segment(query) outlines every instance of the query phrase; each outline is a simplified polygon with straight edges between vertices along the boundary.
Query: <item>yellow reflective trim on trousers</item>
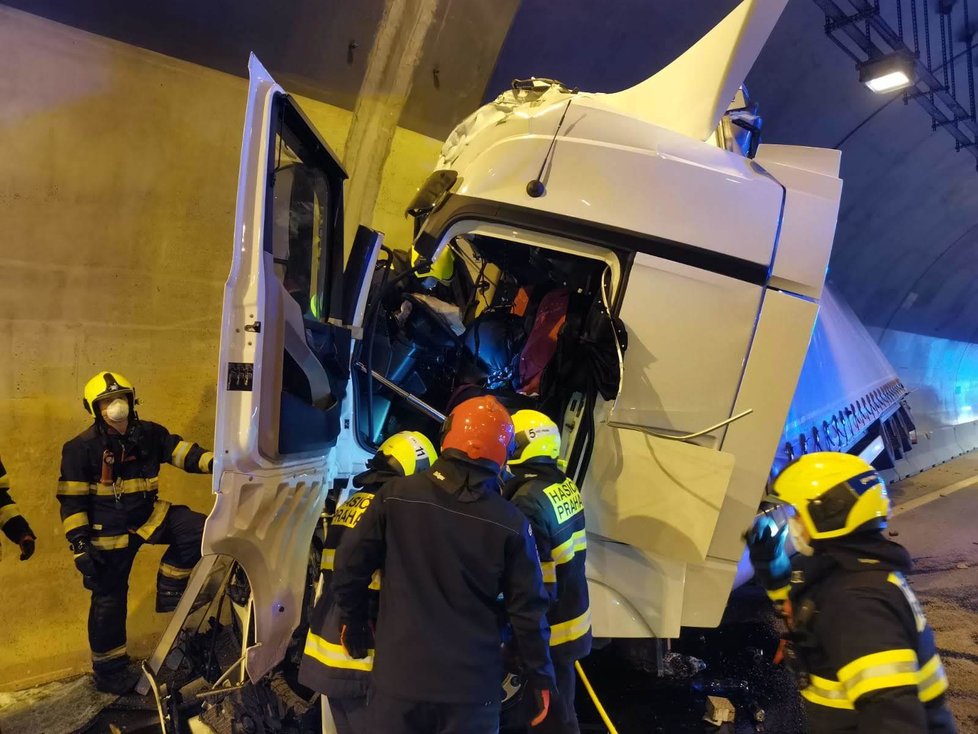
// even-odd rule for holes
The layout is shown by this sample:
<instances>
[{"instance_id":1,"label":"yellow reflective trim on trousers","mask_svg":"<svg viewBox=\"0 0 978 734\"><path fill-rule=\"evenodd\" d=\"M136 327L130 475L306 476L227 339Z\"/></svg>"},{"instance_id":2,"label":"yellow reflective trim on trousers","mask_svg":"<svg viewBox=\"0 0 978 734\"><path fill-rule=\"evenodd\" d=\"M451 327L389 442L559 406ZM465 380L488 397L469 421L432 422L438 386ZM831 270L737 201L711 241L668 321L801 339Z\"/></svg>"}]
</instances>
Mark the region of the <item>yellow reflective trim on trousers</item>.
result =
<instances>
[{"instance_id":1,"label":"yellow reflective trim on trousers","mask_svg":"<svg viewBox=\"0 0 978 734\"><path fill-rule=\"evenodd\" d=\"M854 710L854 705L848 698L843 685L839 682L819 677L814 675L810 675L810 685L801 691L802 697L814 704L833 708Z\"/></svg>"},{"instance_id":2,"label":"yellow reflective trim on trousers","mask_svg":"<svg viewBox=\"0 0 978 734\"><path fill-rule=\"evenodd\" d=\"M790 585L784 585L786 586L773 590L766 590L767 595L771 600L776 602L785 601L789 598Z\"/></svg>"},{"instance_id":3,"label":"yellow reflective trim on trousers","mask_svg":"<svg viewBox=\"0 0 978 734\"><path fill-rule=\"evenodd\" d=\"M577 618L561 623L551 625L551 633L550 644L552 647L578 639L586 634L591 626L591 617L590 608Z\"/></svg>"},{"instance_id":4,"label":"yellow reflective trim on trousers","mask_svg":"<svg viewBox=\"0 0 978 734\"><path fill-rule=\"evenodd\" d=\"M0 476L0 490L6 489L10 489L10 485L9 476L6 474Z\"/></svg>"},{"instance_id":5,"label":"yellow reflective trim on trousers","mask_svg":"<svg viewBox=\"0 0 978 734\"><path fill-rule=\"evenodd\" d=\"M321 570L328 571L333 571L335 566L335 559L336 549L324 549L321 560Z\"/></svg>"},{"instance_id":6,"label":"yellow reflective trim on trousers","mask_svg":"<svg viewBox=\"0 0 978 734\"><path fill-rule=\"evenodd\" d=\"M96 548L102 550L113 550L127 548L129 544L129 536L128 535L107 536L95 537L91 539L91 544Z\"/></svg>"},{"instance_id":7,"label":"yellow reflective trim on trousers","mask_svg":"<svg viewBox=\"0 0 978 734\"><path fill-rule=\"evenodd\" d=\"M159 568L159 572L164 576L173 579L181 580L187 578L191 575L193 568L181 568L161 561Z\"/></svg>"},{"instance_id":8,"label":"yellow reflective trim on trousers","mask_svg":"<svg viewBox=\"0 0 978 734\"><path fill-rule=\"evenodd\" d=\"M104 653L92 652L92 658L93 662L103 662L127 655L126 654L126 644Z\"/></svg>"},{"instance_id":9,"label":"yellow reflective trim on trousers","mask_svg":"<svg viewBox=\"0 0 978 734\"><path fill-rule=\"evenodd\" d=\"M921 669L918 674L919 699L925 703L933 700L943 694L948 689L948 683L942 663L939 657L936 653Z\"/></svg>"},{"instance_id":10,"label":"yellow reflective trim on trousers","mask_svg":"<svg viewBox=\"0 0 978 734\"><path fill-rule=\"evenodd\" d=\"M68 516L68 517L63 520L63 525L65 534L72 532L72 531L89 524L89 520L87 512L79 512Z\"/></svg>"},{"instance_id":11,"label":"yellow reflective trim on trousers","mask_svg":"<svg viewBox=\"0 0 978 734\"><path fill-rule=\"evenodd\" d=\"M375 591L379 591L381 588L381 575L379 569L373 572L370 584L368 585L368 589Z\"/></svg>"},{"instance_id":12,"label":"yellow reflective trim on trousers","mask_svg":"<svg viewBox=\"0 0 978 734\"><path fill-rule=\"evenodd\" d=\"M541 561L541 568L543 580L544 583L556 583L556 564L551 561L547 562Z\"/></svg>"},{"instance_id":13,"label":"yellow reflective trim on trousers","mask_svg":"<svg viewBox=\"0 0 978 734\"><path fill-rule=\"evenodd\" d=\"M156 499L153 510L150 516L144 524L136 530L136 534L144 540L148 541L151 536L157 531L165 519L171 505L168 501Z\"/></svg>"},{"instance_id":14,"label":"yellow reflective trim on trousers","mask_svg":"<svg viewBox=\"0 0 978 734\"><path fill-rule=\"evenodd\" d=\"M584 530L580 530L573 533L568 540L553 548L551 554L553 560L556 565L561 565L572 560L577 552L586 550L586 535Z\"/></svg>"},{"instance_id":15,"label":"yellow reflective trim on trousers","mask_svg":"<svg viewBox=\"0 0 978 734\"><path fill-rule=\"evenodd\" d=\"M58 481L57 495L64 496L82 496L90 494L94 489L94 485L87 482L71 481Z\"/></svg>"},{"instance_id":16,"label":"yellow reflective trim on trousers","mask_svg":"<svg viewBox=\"0 0 978 734\"><path fill-rule=\"evenodd\" d=\"M21 514L18 507L14 502L0 507L0 529L8 522Z\"/></svg>"},{"instance_id":17,"label":"yellow reflective trim on trousers","mask_svg":"<svg viewBox=\"0 0 978 734\"><path fill-rule=\"evenodd\" d=\"M153 477L151 478L137 478L121 480L112 485L104 485L100 484L92 485L91 493L100 496L107 496L111 497L117 494L131 494L143 492L154 492L158 491L159 485L159 477Z\"/></svg>"},{"instance_id":18,"label":"yellow reflective trim on trousers","mask_svg":"<svg viewBox=\"0 0 978 734\"><path fill-rule=\"evenodd\" d=\"M369 649L366 657L362 659L355 659L348 656L342 646L328 641L310 631L308 634L304 650L304 654L314 659L328 667L367 672L372 671L374 659L374 649Z\"/></svg>"},{"instance_id":19,"label":"yellow reflective trim on trousers","mask_svg":"<svg viewBox=\"0 0 978 734\"><path fill-rule=\"evenodd\" d=\"M213 460L214 456L213 452L204 452L200 458L198 462L198 468L200 472L205 473L209 472L208 466L211 460Z\"/></svg>"},{"instance_id":20,"label":"yellow reflective trim on trousers","mask_svg":"<svg viewBox=\"0 0 978 734\"><path fill-rule=\"evenodd\" d=\"M192 442L180 441L175 448L171 456L170 463L177 468L184 469L186 457L189 451L192 447Z\"/></svg>"},{"instance_id":21,"label":"yellow reflective trim on trousers","mask_svg":"<svg viewBox=\"0 0 978 734\"><path fill-rule=\"evenodd\" d=\"M854 702L867 693L888 688L907 686L916 686L918 681L918 663L915 651L907 648L878 652L858 658L839 670L838 678L844 687L850 700Z\"/></svg>"}]
</instances>

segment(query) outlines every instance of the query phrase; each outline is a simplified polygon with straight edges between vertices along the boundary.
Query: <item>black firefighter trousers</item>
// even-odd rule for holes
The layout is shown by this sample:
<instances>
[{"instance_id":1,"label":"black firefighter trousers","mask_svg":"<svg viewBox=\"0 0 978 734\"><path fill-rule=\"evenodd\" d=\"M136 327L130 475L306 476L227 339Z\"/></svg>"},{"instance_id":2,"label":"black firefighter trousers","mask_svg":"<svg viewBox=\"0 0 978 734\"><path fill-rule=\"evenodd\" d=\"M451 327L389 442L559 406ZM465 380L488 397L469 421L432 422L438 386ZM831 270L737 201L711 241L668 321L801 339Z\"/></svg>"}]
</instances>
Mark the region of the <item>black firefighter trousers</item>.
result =
<instances>
[{"instance_id":1,"label":"black firefighter trousers","mask_svg":"<svg viewBox=\"0 0 978 734\"><path fill-rule=\"evenodd\" d=\"M172 611L185 588L192 570L201 557L201 545L205 516L182 505L172 505L159 529L147 542L130 532L128 547L112 550L102 550L100 554L103 561L96 576L84 578L85 585L92 593L88 621L89 644L92 652L93 668L98 675L109 675L125 668L128 662L126 643L127 598L131 568L137 552L144 542L169 545L161 560L157 578L157 611Z\"/></svg>"},{"instance_id":2,"label":"black firefighter trousers","mask_svg":"<svg viewBox=\"0 0 978 734\"><path fill-rule=\"evenodd\" d=\"M384 694L373 688L368 697L368 719L372 723L371 734L497 734L499 727L500 705L498 699L479 704L426 703L406 700Z\"/></svg>"}]
</instances>

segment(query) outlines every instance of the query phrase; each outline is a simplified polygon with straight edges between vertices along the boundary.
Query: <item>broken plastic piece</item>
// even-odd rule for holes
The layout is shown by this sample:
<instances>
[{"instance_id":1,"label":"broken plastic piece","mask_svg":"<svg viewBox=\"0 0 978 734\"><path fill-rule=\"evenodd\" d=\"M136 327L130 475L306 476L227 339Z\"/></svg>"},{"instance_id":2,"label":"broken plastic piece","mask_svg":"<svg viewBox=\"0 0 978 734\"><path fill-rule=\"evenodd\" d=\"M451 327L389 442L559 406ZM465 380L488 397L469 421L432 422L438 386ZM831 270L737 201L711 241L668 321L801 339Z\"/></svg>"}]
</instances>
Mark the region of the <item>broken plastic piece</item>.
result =
<instances>
[{"instance_id":1,"label":"broken plastic piece","mask_svg":"<svg viewBox=\"0 0 978 734\"><path fill-rule=\"evenodd\" d=\"M733 705L728 699L710 695L707 699L706 712L704 716L704 720L716 726L735 721L735 710Z\"/></svg>"}]
</instances>

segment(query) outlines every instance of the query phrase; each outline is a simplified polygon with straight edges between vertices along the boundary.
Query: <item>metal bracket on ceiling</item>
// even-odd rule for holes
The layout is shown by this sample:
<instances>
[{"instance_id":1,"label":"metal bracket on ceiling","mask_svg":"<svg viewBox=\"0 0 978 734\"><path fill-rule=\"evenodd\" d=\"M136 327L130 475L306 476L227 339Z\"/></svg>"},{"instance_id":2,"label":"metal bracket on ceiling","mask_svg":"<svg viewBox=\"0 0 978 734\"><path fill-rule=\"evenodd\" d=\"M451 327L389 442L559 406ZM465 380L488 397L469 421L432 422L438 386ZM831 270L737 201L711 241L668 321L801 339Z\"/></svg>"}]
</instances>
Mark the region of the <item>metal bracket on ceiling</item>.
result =
<instances>
[{"instance_id":1,"label":"metal bracket on ceiling","mask_svg":"<svg viewBox=\"0 0 978 734\"><path fill-rule=\"evenodd\" d=\"M934 128L950 125L955 125L961 122L967 121L972 119L971 116L966 114L967 115L959 116L952 118L933 122Z\"/></svg>"},{"instance_id":2,"label":"metal bracket on ceiling","mask_svg":"<svg viewBox=\"0 0 978 734\"><path fill-rule=\"evenodd\" d=\"M839 19L832 18L827 16L825 22L825 32L830 35L837 30L841 29L853 24L868 20L879 15L879 9L874 7L856 13Z\"/></svg>"}]
</instances>

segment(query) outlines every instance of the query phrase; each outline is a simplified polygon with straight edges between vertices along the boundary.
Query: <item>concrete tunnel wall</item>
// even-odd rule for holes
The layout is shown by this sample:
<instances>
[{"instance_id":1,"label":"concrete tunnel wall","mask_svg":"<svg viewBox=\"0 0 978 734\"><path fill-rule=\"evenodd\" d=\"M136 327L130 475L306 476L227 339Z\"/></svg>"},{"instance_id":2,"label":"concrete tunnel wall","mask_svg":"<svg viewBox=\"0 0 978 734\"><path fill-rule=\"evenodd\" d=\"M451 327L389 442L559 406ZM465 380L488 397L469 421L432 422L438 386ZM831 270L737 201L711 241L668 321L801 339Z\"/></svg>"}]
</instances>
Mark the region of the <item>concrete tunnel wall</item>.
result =
<instances>
[{"instance_id":1,"label":"concrete tunnel wall","mask_svg":"<svg viewBox=\"0 0 978 734\"><path fill-rule=\"evenodd\" d=\"M0 90L0 208L3 225L0 252L0 453L11 476L13 495L39 538L36 556L23 564L4 536L0 576L0 689L11 690L85 671L90 665L86 633L88 600L62 532L55 492L62 444L89 425L81 404L82 385L97 370L111 368L124 374L136 384L141 415L207 447L212 447L221 298L230 260L239 153L247 84L244 80L0 7L0 61L6 70ZM371 225L386 232L388 245L407 246L412 232L402 210L433 166L441 142L398 128L393 136ZM133 655L148 655L168 618L153 611L156 566L164 548L145 546L138 556L131 579L128 647ZM210 479L163 467L161 496L206 513L212 504ZM351 124L351 112L300 97L301 107L340 155Z\"/></svg>"}]
</instances>

